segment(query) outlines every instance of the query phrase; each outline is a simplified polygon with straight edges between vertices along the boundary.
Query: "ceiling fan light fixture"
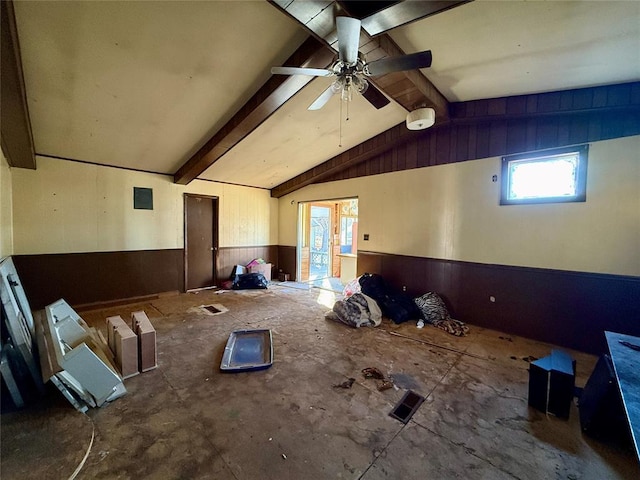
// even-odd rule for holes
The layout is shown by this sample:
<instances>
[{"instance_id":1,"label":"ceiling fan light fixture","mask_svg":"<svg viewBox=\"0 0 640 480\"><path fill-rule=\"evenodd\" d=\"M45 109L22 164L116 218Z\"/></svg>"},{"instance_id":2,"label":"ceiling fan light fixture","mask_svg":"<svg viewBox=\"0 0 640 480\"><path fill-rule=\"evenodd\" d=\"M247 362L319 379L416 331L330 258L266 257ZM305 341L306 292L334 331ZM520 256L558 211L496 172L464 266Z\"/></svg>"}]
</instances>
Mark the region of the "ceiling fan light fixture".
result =
<instances>
[{"instance_id":1,"label":"ceiling fan light fixture","mask_svg":"<svg viewBox=\"0 0 640 480\"><path fill-rule=\"evenodd\" d=\"M420 108L408 113L406 120L406 125L409 130L421 130L426 129L434 125L435 121L435 110L432 108Z\"/></svg>"},{"instance_id":2,"label":"ceiling fan light fixture","mask_svg":"<svg viewBox=\"0 0 640 480\"><path fill-rule=\"evenodd\" d=\"M353 84L356 89L358 93L363 94L365 93L369 85L369 83L366 79L356 76L354 76L353 80Z\"/></svg>"}]
</instances>

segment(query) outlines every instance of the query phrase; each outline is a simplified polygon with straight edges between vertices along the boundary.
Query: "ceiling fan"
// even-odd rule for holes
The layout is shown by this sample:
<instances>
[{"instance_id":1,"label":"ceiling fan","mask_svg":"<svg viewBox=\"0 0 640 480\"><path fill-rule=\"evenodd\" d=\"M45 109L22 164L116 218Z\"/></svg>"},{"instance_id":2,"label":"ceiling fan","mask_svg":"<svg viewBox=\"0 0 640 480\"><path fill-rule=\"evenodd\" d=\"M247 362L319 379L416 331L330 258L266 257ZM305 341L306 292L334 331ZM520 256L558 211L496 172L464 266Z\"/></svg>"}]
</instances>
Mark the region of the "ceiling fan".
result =
<instances>
[{"instance_id":1,"label":"ceiling fan","mask_svg":"<svg viewBox=\"0 0 640 480\"><path fill-rule=\"evenodd\" d=\"M292 67L272 67L271 74L293 75L298 74L322 77L336 77L334 81L308 108L308 110L318 110L324 106L333 95L340 93L342 100L348 101L352 99L353 90L360 93L378 110L390 102L385 95L367 81L366 77L388 74L392 72L425 68L431 65L432 59L431 50L401 56L384 58L367 63L364 56L358 51L361 25L361 21L355 18L338 16L336 20L338 43L338 59L331 67L327 69Z\"/></svg>"}]
</instances>

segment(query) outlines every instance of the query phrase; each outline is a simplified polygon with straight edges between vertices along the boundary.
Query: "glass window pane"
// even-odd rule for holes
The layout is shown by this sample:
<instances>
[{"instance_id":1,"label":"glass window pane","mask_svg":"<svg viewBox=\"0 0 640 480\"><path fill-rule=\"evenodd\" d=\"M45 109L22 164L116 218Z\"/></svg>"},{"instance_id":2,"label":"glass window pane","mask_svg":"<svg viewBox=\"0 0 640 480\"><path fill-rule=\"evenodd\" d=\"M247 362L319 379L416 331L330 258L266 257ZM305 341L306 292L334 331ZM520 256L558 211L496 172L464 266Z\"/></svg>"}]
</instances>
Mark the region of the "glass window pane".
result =
<instances>
[{"instance_id":1,"label":"glass window pane","mask_svg":"<svg viewBox=\"0 0 640 480\"><path fill-rule=\"evenodd\" d=\"M516 199L572 196L576 195L578 163L577 153L570 156L552 157L544 159L514 161L510 163L510 170L509 174L510 180L509 199Z\"/></svg>"}]
</instances>

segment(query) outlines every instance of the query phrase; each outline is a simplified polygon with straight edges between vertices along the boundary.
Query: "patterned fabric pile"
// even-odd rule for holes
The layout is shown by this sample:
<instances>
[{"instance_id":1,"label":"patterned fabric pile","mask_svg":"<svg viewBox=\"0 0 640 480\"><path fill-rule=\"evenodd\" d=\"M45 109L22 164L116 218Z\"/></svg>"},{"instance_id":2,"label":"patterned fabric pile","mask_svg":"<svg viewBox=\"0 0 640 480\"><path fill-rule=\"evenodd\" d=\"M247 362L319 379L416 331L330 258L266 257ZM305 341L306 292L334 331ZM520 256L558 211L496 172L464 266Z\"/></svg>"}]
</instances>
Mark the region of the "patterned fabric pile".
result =
<instances>
[{"instance_id":1,"label":"patterned fabric pile","mask_svg":"<svg viewBox=\"0 0 640 480\"><path fill-rule=\"evenodd\" d=\"M363 326L379 326L383 317L379 307L375 301L369 297L360 293L356 293L344 300L338 301L334 304L332 311L327 313L326 318L333 320L339 321L355 328Z\"/></svg>"},{"instance_id":2,"label":"patterned fabric pile","mask_svg":"<svg viewBox=\"0 0 640 480\"><path fill-rule=\"evenodd\" d=\"M451 318L444 302L440 296L434 292L429 292L414 299L416 304L420 310L425 321L455 336L464 336L468 334L469 330L468 326L462 322Z\"/></svg>"},{"instance_id":3,"label":"patterned fabric pile","mask_svg":"<svg viewBox=\"0 0 640 480\"><path fill-rule=\"evenodd\" d=\"M327 318L339 321L354 327L367 326L379 326L382 314L397 324L412 320L422 320L450 334L457 336L466 336L470 329L462 322L451 317L442 298L436 292L429 292L414 299L405 293L398 291L388 284L380 275L366 273L347 284L343 292L345 300L336 302L332 312L327 313Z\"/></svg>"}]
</instances>

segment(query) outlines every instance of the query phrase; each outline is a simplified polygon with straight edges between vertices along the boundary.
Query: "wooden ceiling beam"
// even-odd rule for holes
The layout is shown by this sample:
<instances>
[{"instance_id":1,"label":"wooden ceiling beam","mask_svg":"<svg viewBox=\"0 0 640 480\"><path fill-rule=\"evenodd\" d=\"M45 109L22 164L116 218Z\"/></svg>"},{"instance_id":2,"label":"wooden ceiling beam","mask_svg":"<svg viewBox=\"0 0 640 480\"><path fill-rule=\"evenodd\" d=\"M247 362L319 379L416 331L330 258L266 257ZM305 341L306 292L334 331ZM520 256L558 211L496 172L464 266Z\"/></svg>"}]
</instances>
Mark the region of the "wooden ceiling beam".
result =
<instances>
[{"instance_id":1,"label":"wooden ceiling beam","mask_svg":"<svg viewBox=\"0 0 640 480\"><path fill-rule=\"evenodd\" d=\"M35 152L26 96L20 52L13 2L2 0L0 7L1 12L0 33L1 37L0 68L1 113L0 118L0 133L2 150L9 165L20 168L36 169Z\"/></svg>"},{"instance_id":2,"label":"wooden ceiling beam","mask_svg":"<svg viewBox=\"0 0 640 480\"><path fill-rule=\"evenodd\" d=\"M311 81L314 77L299 75L288 76L278 75L273 75L247 103L183 165L178 170L174 175L174 183L186 185L196 178L262 123L279 108ZM334 52L322 43L310 36L302 45L283 65L290 66L316 68L326 68L333 62Z\"/></svg>"},{"instance_id":3,"label":"wooden ceiling beam","mask_svg":"<svg viewBox=\"0 0 640 480\"><path fill-rule=\"evenodd\" d=\"M402 72L396 72L378 77L370 77L369 80L379 89L407 110L411 111L420 107L431 107L435 109L437 122L448 122L448 103L446 99L428 79L418 70ZM347 5L342 6L340 1L318 0L269 0L274 6L298 22L313 35L337 51L337 33L335 27L335 14L348 9ZM365 54L369 62L387 57L393 57L405 54L386 33L373 37L362 28L360 38L360 51ZM416 10L418 17L412 19L404 15L402 24L467 2L442 2L441 8L434 11L423 8ZM411 91L396 95L387 90L383 86L402 81L408 78L412 85ZM374 14L379 24L386 12L390 13L391 9L386 9ZM403 2L394 7L400 9L407 9L403 4L412 2ZM414 2L426 4L431 2Z\"/></svg>"}]
</instances>

